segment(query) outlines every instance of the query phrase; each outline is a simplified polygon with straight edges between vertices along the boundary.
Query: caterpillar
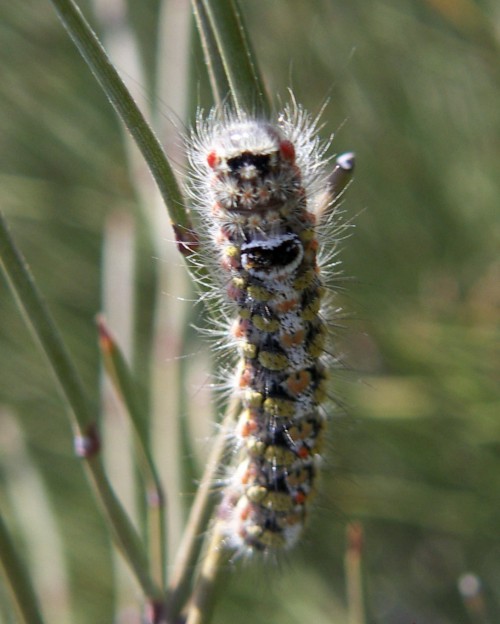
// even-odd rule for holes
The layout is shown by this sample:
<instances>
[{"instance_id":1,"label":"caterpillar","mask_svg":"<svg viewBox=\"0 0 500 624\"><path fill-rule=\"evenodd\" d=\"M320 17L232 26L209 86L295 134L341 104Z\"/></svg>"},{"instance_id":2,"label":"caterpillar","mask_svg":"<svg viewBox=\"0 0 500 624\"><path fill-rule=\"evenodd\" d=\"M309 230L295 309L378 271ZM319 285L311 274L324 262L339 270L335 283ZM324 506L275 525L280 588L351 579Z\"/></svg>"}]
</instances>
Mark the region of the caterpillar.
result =
<instances>
[{"instance_id":1,"label":"caterpillar","mask_svg":"<svg viewBox=\"0 0 500 624\"><path fill-rule=\"evenodd\" d=\"M227 546L242 554L275 553L292 547L300 538L315 489L325 424L329 354L324 275L319 262L320 244L318 225L325 210L325 192L329 187L327 150L330 142L323 143L317 135L318 119L312 119L299 105L291 104L272 123L242 112L214 111L205 119L200 115L190 143L189 157L193 172L192 196L216 260L213 273L220 276L220 290L225 293L222 306L230 320L228 334L239 358L232 385L241 403L241 412L235 426L236 458L224 487L218 513ZM343 165L345 170L352 168L353 160L348 158Z\"/></svg>"}]
</instances>

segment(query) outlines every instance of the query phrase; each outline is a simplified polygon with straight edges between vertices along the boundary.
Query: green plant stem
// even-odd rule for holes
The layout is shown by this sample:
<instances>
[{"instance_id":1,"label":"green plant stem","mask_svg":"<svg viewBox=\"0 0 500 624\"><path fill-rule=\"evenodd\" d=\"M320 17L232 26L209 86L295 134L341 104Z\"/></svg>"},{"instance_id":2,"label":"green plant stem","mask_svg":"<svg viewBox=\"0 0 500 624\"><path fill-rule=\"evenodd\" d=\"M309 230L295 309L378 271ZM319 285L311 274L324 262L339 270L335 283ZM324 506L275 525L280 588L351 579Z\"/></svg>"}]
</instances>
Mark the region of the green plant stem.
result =
<instances>
[{"instance_id":1,"label":"green plant stem","mask_svg":"<svg viewBox=\"0 0 500 624\"><path fill-rule=\"evenodd\" d=\"M36 595L26 566L19 556L1 515L0 516L0 563L2 567L20 616L22 622L26 624L44 624L44 620L42 616Z\"/></svg>"},{"instance_id":2,"label":"green plant stem","mask_svg":"<svg viewBox=\"0 0 500 624\"><path fill-rule=\"evenodd\" d=\"M64 395L70 406L73 419L73 427L76 433L75 441L82 446L82 453L87 471L105 515L108 520L117 544L136 576L146 595L155 598L161 595L161 591L149 576L146 556L139 538L130 520L117 498L104 471L99 451L99 441L96 428L96 420L85 395L82 382L45 303L36 286L26 263L11 237L3 215L0 211L0 260L19 305L25 316L26 320L41 344L50 363Z\"/></svg>"},{"instance_id":3,"label":"green plant stem","mask_svg":"<svg viewBox=\"0 0 500 624\"><path fill-rule=\"evenodd\" d=\"M172 222L179 230L191 232L192 226L180 188L159 142L105 52L97 37L83 16L76 4L71 0L51 0L54 7L62 23L116 111L131 134L144 157L155 180L166 205Z\"/></svg>"},{"instance_id":4,"label":"green plant stem","mask_svg":"<svg viewBox=\"0 0 500 624\"><path fill-rule=\"evenodd\" d=\"M157 600L162 598L163 592L157 583L153 580L148 571L148 561L143 546L135 529L116 496L105 473L101 459L97 455L87 459L86 466L104 514L110 526L115 542L130 566L144 593L149 599Z\"/></svg>"},{"instance_id":5,"label":"green plant stem","mask_svg":"<svg viewBox=\"0 0 500 624\"><path fill-rule=\"evenodd\" d=\"M121 396L132 424L140 467L145 479L148 501L149 524L151 536L150 556L155 577L163 588L166 583L165 575L166 567L165 496L158 472L151 454L150 447L144 433L144 425L146 418L140 406L131 372L118 345L110 333L103 318L99 317L97 321L99 330L101 351L106 371L110 377L119 396Z\"/></svg>"},{"instance_id":6,"label":"green plant stem","mask_svg":"<svg viewBox=\"0 0 500 624\"><path fill-rule=\"evenodd\" d=\"M28 266L10 235L4 216L0 211L0 260L22 311L25 315L25 319L32 328L43 348L51 366L76 419L76 428L84 436L96 422L85 395L82 382L57 329L44 300L37 289Z\"/></svg>"},{"instance_id":7,"label":"green plant stem","mask_svg":"<svg viewBox=\"0 0 500 624\"><path fill-rule=\"evenodd\" d=\"M212 92L215 102L219 107L231 97L230 86L209 19L204 5L202 0L193 0L192 5L206 63Z\"/></svg>"},{"instance_id":8,"label":"green plant stem","mask_svg":"<svg viewBox=\"0 0 500 624\"><path fill-rule=\"evenodd\" d=\"M203 6L208 17L224 68L236 109L258 114L269 115L270 107L262 79L258 70L250 44L247 38L241 15L238 10L234 0L202 0ZM207 58L207 64L210 65L211 59ZM217 91L225 86L219 85Z\"/></svg>"}]
</instances>

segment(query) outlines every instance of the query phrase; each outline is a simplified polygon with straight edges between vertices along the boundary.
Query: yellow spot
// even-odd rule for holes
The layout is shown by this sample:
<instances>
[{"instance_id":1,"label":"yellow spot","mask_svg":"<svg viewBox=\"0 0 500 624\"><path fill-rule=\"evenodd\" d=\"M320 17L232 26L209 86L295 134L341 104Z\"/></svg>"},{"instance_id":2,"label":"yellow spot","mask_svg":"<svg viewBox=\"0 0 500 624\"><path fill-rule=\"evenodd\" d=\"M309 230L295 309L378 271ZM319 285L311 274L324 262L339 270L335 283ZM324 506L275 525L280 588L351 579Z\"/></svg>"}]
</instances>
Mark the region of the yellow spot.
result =
<instances>
[{"instance_id":1,"label":"yellow spot","mask_svg":"<svg viewBox=\"0 0 500 624\"><path fill-rule=\"evenodd\" d=\"M249 359L253 359L255 358L257 353L257 349L256 345L246 342L248 343L244 343L241 347L241 350L244 357Z\"/></svg>"},{"instance_id":2,"label":"yellow spot","mask_svg":"<svg viewBox=\"0 0 500 624\"><path fill-rule=\"evenodd\" d=\"M237 289L241 289L240 290L245 288L246 282L244 278L236 276L238 277L233 277L232 282L232 283Z\"/></svg>"},{"instance_id":3,"label":"yellow spot","mask_svg":"<svg viewBox=\"0 0 500 624\"><path fill-rule=\"evenodd\" d=\"M323 329L316 335L308 347L308 352L311 357L316 358L320 357L324 352L325 338L325 334Z\"/></svg>"},{"instance_id":4,"label":"yellow spot","mask_svg":"<svg viewBox=\"0 0 500 624\"><path fill-rule=\"evenodd\" d=\"M264 399L262 394L258 392L250 390L247 390L245 393L244 399L246 406L253 408L260 408L262 405Z\"/></svg>"},{"instance_id":5,"label":"yellow spot","mask_svg":"<svg viewBox=\"0 0 500 624\"><path fill-rule=\"evenodd\" d=\"M255 527L260 531L257 535L253 535L252 537L257 537L260 544L266 548L279 550L286 547L286 540L284 535L282 532L278 532L267 530L263 530L259 527ZM251 532L247 531L249 534Z\"/></svg>"},{"instance_id":6,"label":"yellow spot","mask_svg":"<svg viewBox=\"0 0 500 624\"><path fill-rule=\"evenodd\" d=\"M278 371L285 369L289 364L287 356L283 354L275 353L268 351L261 351L258 356L258 360L260 364L269 370Z\"/></svg>"},{"instance_id":7,"label":"yellow spot","mask_svg":"<svg viewBox=\"0 0 500 624\"><path fill-rule=\"evenodd\" d=\"M255 457L262 457L267 449L266 444L262 441L256 438L250 438L247 440L246 447L250 454Z\"/></svg>"},{"instance_id":8,"label":"yellow spot","mask_svg":"<svg viewBox=\"0 0 500 624\"><path fill-rule=\"evenodd\" d=\"M320 297L318 297L307 305L302 312L301 317L304 321L310 321L314 320L317 316L319 312L321 303Z\"/></svg>"},{"instance_id":9,"label":"yellow spot","mask_svg":"<svg viewBox=\"0 0 500 624\"><path fill-rule=\"evenodd\" d=\"M264 455L265 459L274 466L285 466L290 467L298 459L295 453L285 447L271 445L266 448Z\"/></svg>"},{"instance_id":10,"label":"yellow spot","mask_svg":"<svg viewBox=\"0 0 500 624\"><path fill-rule=\"evenodd\" d=\"M267 490L264 486L254 485L247 488L245 493L248 499L249 500L254 503L260 503L267 495Z\"/></svg>"},{"instance_id":11,"label":"yellow spot","mask_svg":"<svg viewBox=\"0 0 500 624\"><path fill-rule=\"evenodd\" d=\"M238 316L242 319L246 319L244 320L250 319L251 315L251 313L249 309L242 307L241 306L238 310Z\"/></svg>"},{"instance_id":12,"label":"yellow spot","mask_svg":"<svg viewBox=\"0 0 500 624\"><path fill-rule=\"evenodd\" d=\"M322 403L326 401L327 397L327 385L326 380L322 380L318 385L316 389L314 394L314 398L317 403Z\"/></svg>"},{"instance_id":13,"label":"yellow spot","mask_svg":"<svg viewBox=\"0 0 500 624\"><path fill-rule=\"evenodd\" d=\"M293 500L289 494L284 492L272 492L270 491L262 502L262 505L271 510L275 512L285 512L293 509L294 505Z\"/></svg>"},{"instance_id":14,"label":"yellow spot","mask_svg":"<svg viewBox=\"0 0 500 624\"><path fill-rule=\"evenodd\" d=\"M310 241L314 239L315 237L315 233L314 229L310 228L303 230L299 235L300 240L305 243Z\"/></svg>"},{"instance_id":15,"label":"yellow spot","mask_svg":"<svg viewBox=\"0 0 500 624\"><path fill-rule=\"evenodd\" d=\"M316 274L314 270L308 270L298 277L294 282L294 289L300 291L304 290L310 286L315 280Z\"/></svg>"},{"instance_id":16,"label":"yellow spot","mask_svg":"<svg viewBox=\"0 0 500 624\"><path fill-rule=\"evenodd\" d=\"M270 292L266 289L260 286L254 285L249 285L247 289L248 296L252 298L253 300L257 301L261 301L265 302L270 300L272 296Z\"/></svg>"},{"instance_id":17,"label":"yellow spot","mask_svg":"<svg viewBox=\"0 0 500 624\"><path fill-rule=\"evenodd\" d=\"M289 401L285 399L273 398L267 398L264 402L263 407L265 412L271 416L279 418L291 418L295 413L295 404L293 401Z\"/></svg>"},{"instance_id":18,"label":"yellow spot","mask_svg":"<svg viewBox=\"0 0 500 624\"><path fill-rule=\"evenodd\" d=\"M262 316L256 315L252 315L252 322L256 328L262 331L269 332L274 332L278 330L280 326L279 320L275 319L268 319Z\"/></svg>"},{"instance_id":19,"label":"yellow spot","mask_svg":"<svg viewBox=\"0 0 500 624\"><path fill-rule=\"evenodd\" d=\"M232 258L236 258L239 257L240 253L240 249L236 246L232 245L227 245L224 249L224 254L228 257Z\"/></svg>"}]
</instances>

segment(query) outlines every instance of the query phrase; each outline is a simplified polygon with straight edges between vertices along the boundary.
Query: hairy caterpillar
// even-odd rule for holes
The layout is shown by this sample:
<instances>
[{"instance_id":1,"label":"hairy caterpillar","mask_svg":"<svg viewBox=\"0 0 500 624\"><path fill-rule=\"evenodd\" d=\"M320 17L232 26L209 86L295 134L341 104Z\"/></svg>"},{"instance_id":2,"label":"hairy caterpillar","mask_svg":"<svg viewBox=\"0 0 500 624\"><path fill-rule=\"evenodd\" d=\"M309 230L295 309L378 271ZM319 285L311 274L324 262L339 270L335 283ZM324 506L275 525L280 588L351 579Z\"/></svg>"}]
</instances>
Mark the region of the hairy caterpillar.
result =
<instances>
[{"instance_id":1,"label":"hairy caterpillar","mask_svg":"<svg viewBox=\"0 0 500 624\"><path fill-rule=\"evenodd\" d=\"M191 142L189 155L194 174L193 195L217 259L216 274L220 274L227 315L231 320L229 333L239 357L233 385L241 401L242 409L235 430L238 458L223 490L219 513L227 546L247 555L259 550L268 553L290 548L298 541L306 519L308 504L314 492L325 422L323 406L327 396L326 385L329 356L324 278L318 262L319 244L317 226L325 211L325 196L330 185L325 154L328 146L317 137L317 119L311 119L299 106L286 107L274 124L243 113L212 112L206 121L200 117ZM351 154L343 163L344 171L352 169L353 160ZM323 255L332 257L332 247Z\"/></svg>"}]
</instances>

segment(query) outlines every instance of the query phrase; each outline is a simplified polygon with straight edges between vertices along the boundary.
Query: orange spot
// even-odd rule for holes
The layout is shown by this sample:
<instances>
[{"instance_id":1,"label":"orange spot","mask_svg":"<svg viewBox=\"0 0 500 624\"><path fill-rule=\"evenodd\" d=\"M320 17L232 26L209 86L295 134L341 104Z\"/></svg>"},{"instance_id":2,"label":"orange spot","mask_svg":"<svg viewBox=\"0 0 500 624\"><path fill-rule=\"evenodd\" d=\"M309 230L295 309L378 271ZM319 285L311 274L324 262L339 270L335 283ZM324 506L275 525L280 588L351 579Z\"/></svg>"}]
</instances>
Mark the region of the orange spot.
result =
<instances>
[{"instance_id":1,"label":"orange spot","mask_svg":"<svg viewBox=\"0 0 500 624\"><path fill-rule=\"evenodd\" d=\"M229 298L235 301L239 299L242 294L243 291L232 283L230 283L227 287L226 291Z\"/></svg>"},{"instance_id":2,"label":"orange spot","mask_svg":"<svg viewBox=\"0 0 500 624\"><path fill-rule=\"evenodd\" d=\"M107 326L103 315L98 315L96 318L96 322L98 330L99 339L100 347L104 354L108 354L112 352L115 348L115 344L110 332Z\"/></svg>"},{"instance_id":3,"label":"orange spot","mask_svg":"<svg viewBox=\"0 0 500 624\"><path fill-rule=\"evenodd\" d=\"M241 478L241 483L246 485L249 481L251 474L250 476L249 471L245 471Z\"/></svg>"},{"instance_id":4,"label":"orange spot","mask_svg":"<svg viewBox=\"0 0 500 624\"><path fill-rule=\"evenodd\" d=\"M210 151L207 155L206 161L208 165L211 169L213 169L219 164L220 160L215 150L212 151Z\"/></svg>"},{"instance_id":5,"label":"orange spot","mask_svg":"<svg viewBox=\"0 0 500 624\"><path fill-rule=\"evenodd\" d=\"M245 368L242 372L239 379L239 387L241 388L245 388L249 386L251 384L252 380L252 369L250 368Z\"/></svg>"},{"instance_id":6,"label":"orange spot","mask_svg":"<svg viewBox=\"0 0 500 624\"><path fill-rule=\"evenodd\" d=\"M240 518L241 520L245 520L249 517L250 513L251 510L250 505L246 505L240 512Z\"/></svg>"},{"instance_id":7,"label":"orange spot","mask_svg":"<svg viewBox=\"0 0 500 624\"><path fill-rule=\"evenodd\" d=\"M301 459L305 459L309 457L309 450L307 449L308 448L304 446L299 449L297 454Z\"/></svg>"},{"instance_id":8,"label":"orange spot","mask_svg":"<svg viewBox=\"0 0 500 624\"><path fill-rule=\"evenodd\" d=\"M311 240L308 246L309 250L313 251L317 251L319 246L318 240L316 239L312 239L314 240Z\"/></svg>"},{"instance_id":9,"label":"orange spot","mask_svg":"<svg viewBox=\"0 0 500 624\"><path fill-rule=\"evenodd\" d=\"M304 330L300 330L292 334L285 334L281 336L280 341L283 347L287 348L291 348L293 346L297 346L303 343L305 336Z\"/></svg>"},{"instance_id":10,"label":"orange spot","mask_svg":"<svg viewBox=\"0 0 500 624\"><path fill-rule=\"evenodd\" d=\"M101 332L99 336L100 346L102 352L108 354L115 350L114 349L115 346L109 334L105 334L104 332Z\"/></svg>"},{"instance_id":11,"label":"orange spot","mask_svg":"<svg viewBox=\"0 0 500 624\"><path fill-rule=\"evenodd\" d=\"M311 376L309 372L302 370L304 371L299 371L289 376L286 383L288 391L294 396L298 396L307 389L311 382Z\"/></svg>"},{"instance_id":12,"label":"orange spot","mask_svg":"<svg viewBox=\"0 0 500 624\"><path fill-rule=\"evenodd\" d=\"M257 423L253 420L247 420L240 425L239 432L240 436L244 438L248 437L257 432L258 428Z\"/></svg>"},{"instance_id":13,"label":"orange spot","mask_svg":"<svg viewBox=\"0 0 500 624\"><path fill-rule=\"evenodd\" d=\"M249 321L244 319L236 319L232 325L231 332L235 338L241 338L245 337L247 330L248 332Z\"/></svg>"},{"instance_id":14,"label":"orange spot","mask_svg":"<svg viewBox=\"0 0 500 624\"><path fill-rule=\"evenodd\" d=\"M307 499L307 497L303 492L299 492L295 495L294 500L294 502L301 505L305 503Z\"/></svg>"},{"instance_id":15,"label":"orange spot","mask_svg":"<svg viewBox=\"0 0 500 624\"><path fill-rule=\"evenodd\" d=\"M296 300L298 299L289 299L291 300L287 300L280 303L276 306L277 311L282 313L286 313L290 311L297 306L298 301Z\"/></svg>"},{"instance_id":16,"label":"orange spot","mask_svg":"<svg viewBox=\"0 0 500 624\"><path fill-rule=\"evenodd\" d=\"M295 149L292 143L287 140L283 140L280 144L280 153L283 159L288 162L293 163L295 160Z\"/></svg>"}]
</instances>

